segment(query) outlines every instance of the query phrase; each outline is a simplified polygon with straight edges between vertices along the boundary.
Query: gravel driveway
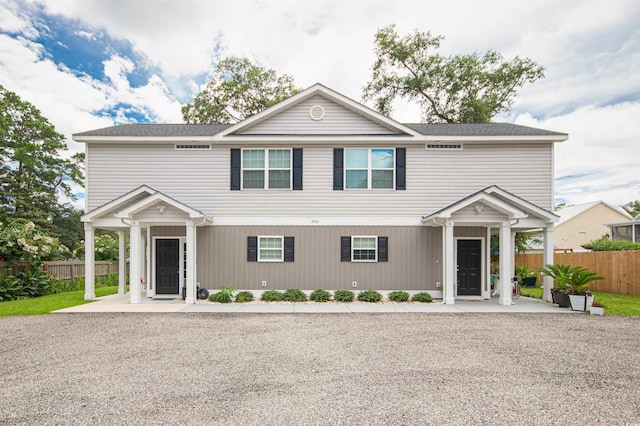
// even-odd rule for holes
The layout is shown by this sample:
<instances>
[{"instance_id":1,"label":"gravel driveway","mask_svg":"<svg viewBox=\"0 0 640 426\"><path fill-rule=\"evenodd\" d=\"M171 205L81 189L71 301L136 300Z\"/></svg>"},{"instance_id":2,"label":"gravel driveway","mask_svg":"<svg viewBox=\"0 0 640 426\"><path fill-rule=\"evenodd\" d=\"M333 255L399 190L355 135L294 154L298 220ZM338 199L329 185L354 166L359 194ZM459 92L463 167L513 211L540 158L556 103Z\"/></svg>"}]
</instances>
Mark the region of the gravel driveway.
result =
<instances>
[{"instance_id":1,"label":"gravel driveway","mask_svg":"<svg viewBox=\"0 0 640 426\"><path fill-rule=\"evenodd\" d=\"M0 424L395 424L596 424L629 425L640 424L640 318L593 317L588 315L542 314L315 314L303 315L251 314L60 314L0 319Z\"/></svg>"}]
</instances>

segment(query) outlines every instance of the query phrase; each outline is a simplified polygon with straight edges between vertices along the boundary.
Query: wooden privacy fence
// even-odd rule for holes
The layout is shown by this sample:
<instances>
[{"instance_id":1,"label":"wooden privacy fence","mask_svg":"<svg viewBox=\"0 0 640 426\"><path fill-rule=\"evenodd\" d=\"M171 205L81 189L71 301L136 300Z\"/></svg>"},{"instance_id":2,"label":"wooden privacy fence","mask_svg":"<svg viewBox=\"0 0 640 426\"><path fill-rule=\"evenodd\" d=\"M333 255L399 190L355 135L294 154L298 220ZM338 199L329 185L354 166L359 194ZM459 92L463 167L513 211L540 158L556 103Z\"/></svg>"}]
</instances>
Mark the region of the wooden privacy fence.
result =
<instances>
[{"instance_id":1,"label":"wooden privacy fence","mask_svg":"<svg viewBox=\"0 0 640 426\"><path fill-rule=\"evenodd\" d=\"M612 251L590 252L554 253L554 263L575 266L580 266L588 269L605 278L604 280L592 282L589 286L590 290L595 291L634 295L640 295L640 250L632 251ZM533 271L537 271L543 267L543 254L518 254L515 258L515 266L524 265Z\"/></svg>"},{"instance_id":2,"label":"wooden privacy fence","mask_svg":"<svg viewBox=\"0 0 640 426\"><path fill-rule=\"evenodd\" d=\"M53 276L58 279L69 280L76 278L85 276L85 265L84 261L47 261L43 263L43 270L45 270L49 276ZM112 274L119 274L119 264L117 260L115 261L95 261L95 275L98 277L103 277ZM17 266L7 266L4 271L5 273L13 275L17 272Z\"/></svg>"}]
</instances>

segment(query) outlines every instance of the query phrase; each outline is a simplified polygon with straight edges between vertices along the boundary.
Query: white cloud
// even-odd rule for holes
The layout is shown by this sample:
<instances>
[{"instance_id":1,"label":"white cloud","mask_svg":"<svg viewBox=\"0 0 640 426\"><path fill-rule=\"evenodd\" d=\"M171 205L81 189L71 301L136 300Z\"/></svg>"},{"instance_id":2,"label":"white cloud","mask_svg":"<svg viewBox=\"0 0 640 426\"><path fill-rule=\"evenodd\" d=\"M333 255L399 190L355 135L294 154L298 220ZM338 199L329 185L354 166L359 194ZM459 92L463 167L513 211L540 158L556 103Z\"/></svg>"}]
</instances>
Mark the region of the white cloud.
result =
<instances>
[{"instance_id":1,"label":"white cloud","mask_svg":"<svg viewBox=\"0 0 640 426\"><path fill-rule=\"evenodd\" d=\"M569 133L569 140L555 146L556 196L570 204L578 204L598 200L602 200L614 205L624 204L640 198L640 175L638 175L638 158L640 158L640 145L637 138L640 133L640 122L635 118L640 116L640 102L627 102L603 107L589 105L567 114L539 121L529 115L518 116L515 123Z\"/></svg>"}]
</instances>

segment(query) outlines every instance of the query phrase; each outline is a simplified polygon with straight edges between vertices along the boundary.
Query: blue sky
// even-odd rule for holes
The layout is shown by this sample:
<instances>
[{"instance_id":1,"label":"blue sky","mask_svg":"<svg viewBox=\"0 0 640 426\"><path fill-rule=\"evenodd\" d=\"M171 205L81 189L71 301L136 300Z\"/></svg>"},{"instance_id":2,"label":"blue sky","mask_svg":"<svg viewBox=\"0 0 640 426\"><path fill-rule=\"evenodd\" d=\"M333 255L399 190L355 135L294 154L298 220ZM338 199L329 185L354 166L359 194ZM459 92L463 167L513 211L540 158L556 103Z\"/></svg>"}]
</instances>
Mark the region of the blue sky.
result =
<instances>
[{"instance_id":1,"label":"blue sky","mask_svg":"<svg viewBox=\"0 0 640 426\"><path fill-rule=\"evenodd\" d=\"M71 152L83 149L70 138L76 132L128 122L181 122L180 105L191 101L206 82L220 57L241 56L281 73L291 74L300 88L320 82L358 101L374 60L373 37L377 29L393 23L402 34L416 29L446 36L440 53L451 54L497 50L507 57L530 57L546 68L546 78L522 89L511 113L495 119L569 133L570 140L555 147L556 199L573 205L601 199L615 205L640 199L640 175L638 171L640 119L640 3L635 0L557 0L327 1L248 1L92 0L0 0L0 84L36 105L66 138ZM392 116L403 123L420 121L417 107L399 101ZM526 174L526 158L521 159Z\"/></svg>"}]
</instances>

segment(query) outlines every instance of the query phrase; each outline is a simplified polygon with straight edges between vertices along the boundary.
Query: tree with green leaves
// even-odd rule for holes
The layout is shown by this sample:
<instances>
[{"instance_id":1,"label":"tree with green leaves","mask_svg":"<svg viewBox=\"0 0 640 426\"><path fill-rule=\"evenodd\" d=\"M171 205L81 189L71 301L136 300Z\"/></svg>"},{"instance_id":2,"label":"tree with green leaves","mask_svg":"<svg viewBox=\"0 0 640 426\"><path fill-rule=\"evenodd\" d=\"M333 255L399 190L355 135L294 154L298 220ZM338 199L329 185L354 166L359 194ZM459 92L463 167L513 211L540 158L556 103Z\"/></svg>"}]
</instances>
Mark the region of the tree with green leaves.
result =
<instances>
[{"instance_id":1,"label":"tree with green leaves","mask_svg":"<svg viewBox=\"0 0 640 426\"><path fill-rule=\"evenodd\" d=\"M51 218L55 211L61 208L60 194L73 200L74 196L70 182L83 183L83 175L80 165L84 160L84 153L79 153L69 158L62 157L61 152L67 148L62 134L58 133L36 107L28 102L21 100L19 96L0 85L0 180L0 221L6 223L13 219L21 218L31 221L45 229L49 229L51 225Z\"/></svg>"},{"instance_id":2,"label":"tree with green leaves","mask_svg":"<svg viewBox=\"0 0 640 426\"><path fill-rule=\"evenodd\" d=\"M635 200L637 201L632 201L622 206L623 210L624 209L634 218L639 215L640 215L640 200Z\"/></svg>"},{"instance_id":3,"label":"tree with green leaves","mask_svg":"<svg viewBox=\"0 0 640 426\"><path fill-rule=\"evenodd\" d=\"M222 123L235 123L243 120L291 96L299 91L294 85L292 77L286 74L278 76L273 69L268 69L252 64L247 58L227 58L219 62L216 68L214 77L196 97L192 103L183 105L181 109L185 123L217 124Z\"/></svg>"},{"instance_id":4,"label":"tree with green leaves","mask_svg":"<svg viewBox=\"0 0 640 426\"><path fill-rule=\"evenodd\" d=\"M394 25L377 30L375 37L375 52L377 57L372 68L372 77L364 89L364 101L375 101L375 108L383 114L391 115L393 102L397 97L420 104L423 121L433 123L479 123L488 122L499 113L509 111L520 87L544 77L544 68L530 59L517 57L506 62L500 53L491 50L482 55L477 53L451 56L445 56L435 53L445 37L417 31L404 37L398 34Z\"/></svg>"}]
</instances>

